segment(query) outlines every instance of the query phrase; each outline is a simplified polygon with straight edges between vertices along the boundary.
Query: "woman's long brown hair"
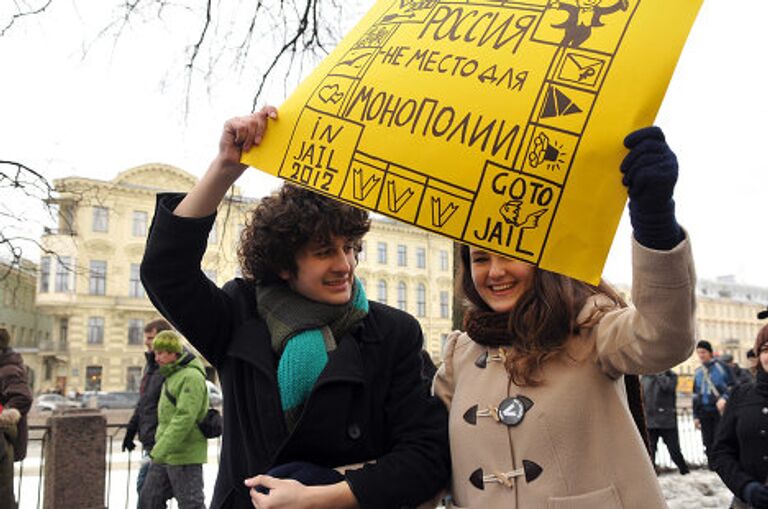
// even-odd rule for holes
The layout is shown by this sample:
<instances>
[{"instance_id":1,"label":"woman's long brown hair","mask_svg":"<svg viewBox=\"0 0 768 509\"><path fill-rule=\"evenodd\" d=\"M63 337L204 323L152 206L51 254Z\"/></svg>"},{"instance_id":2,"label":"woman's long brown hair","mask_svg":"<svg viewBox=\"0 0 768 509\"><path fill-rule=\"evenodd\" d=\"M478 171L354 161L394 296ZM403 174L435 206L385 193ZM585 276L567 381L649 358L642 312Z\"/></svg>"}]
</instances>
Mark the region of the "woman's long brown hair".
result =
<instances>
[{"instance_id":1,"label":"woman's long brown hair","mask_svg":"<svg viewBox=\"0 0 768 509\"><path fill-rule=\"evenodd\" d=\"M514 354L506 357L505 368L516 385L539 385L543 382L539 377L540 369L544 362L562 351L569 336L578 333L582 328L594 326L602 310L598 308L582 323L577 323L577 317L590 295L603 294L620 307L627 307L626 302L609 284L601 279L599 286L594 286L559 274L536 268L532 286L521 298L513 310L509 312L507 327L510 339L514 338ZM461 264L457 285L472 306L465 314L465 321L474 309L487 312L493 311L478 294L471 276L471 263L469 247L464 244L460 250ZM626 375L624 379L629 409L646 449L650 453L642 393L638 375ZM768 325L765 330L768 337Z\"/></svg>"},{"instance_id":2,"label":"woman's long brown hair","mask_svg":"<svg viewBox=\"0 0 768 509\"><path fill-rule=\"evenodd\" d=\"M534 275L532 286L520 299L514 309L509 312L507 328L515 352L506 359L506 368L516 385L539 385L542 381L538 376L540 368L546 360L562 351L569 336L579 333L580 329L591 325L589 320L583 323L577 323L577 317L589 297L596 294L603 294L609 297L616 305L625 307L626 303L611 286L602 280L597 287L565 276L537 268ZM493 312L480 296L475 287L471 275L471 263L469 246L461 246L461 271L458 280L461 291L475 309L488 312ZM465 321L471 313L471 308L465 316Z\"/></svg>"}]
</instances>

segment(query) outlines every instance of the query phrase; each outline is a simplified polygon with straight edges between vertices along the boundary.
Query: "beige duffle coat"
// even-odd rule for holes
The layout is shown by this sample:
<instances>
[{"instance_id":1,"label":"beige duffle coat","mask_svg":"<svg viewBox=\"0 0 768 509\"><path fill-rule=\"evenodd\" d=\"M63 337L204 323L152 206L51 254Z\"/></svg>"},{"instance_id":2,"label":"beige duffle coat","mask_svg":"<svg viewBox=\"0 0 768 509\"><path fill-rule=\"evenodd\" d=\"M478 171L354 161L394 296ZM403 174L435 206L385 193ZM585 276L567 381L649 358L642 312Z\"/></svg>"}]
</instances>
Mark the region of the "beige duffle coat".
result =
<instances>
[{"instance_id":1,"label":"beige duffle coat","mask_svg":"<svg viewBox=\"0 0 768 509\"><path fill-rule=\"evenodd\" d=\"M688 359L694 347L695 273L688 239L669 251L654 251L634 243L632 299L635 307L617 308L605 295L591 297L578 317L582 322L599 307L608 305L595 325L568 339L566 352L546 362L542 372L544 383L535 387L519 387L510 381L498 349L484 347L457 330L449 336L433 389L450 409L449 426L453 474L451 491L454 507L480 509L654 509L667 507L652 465L628 408L623 375L657 373Z\"/></svg>"}]
</instances>

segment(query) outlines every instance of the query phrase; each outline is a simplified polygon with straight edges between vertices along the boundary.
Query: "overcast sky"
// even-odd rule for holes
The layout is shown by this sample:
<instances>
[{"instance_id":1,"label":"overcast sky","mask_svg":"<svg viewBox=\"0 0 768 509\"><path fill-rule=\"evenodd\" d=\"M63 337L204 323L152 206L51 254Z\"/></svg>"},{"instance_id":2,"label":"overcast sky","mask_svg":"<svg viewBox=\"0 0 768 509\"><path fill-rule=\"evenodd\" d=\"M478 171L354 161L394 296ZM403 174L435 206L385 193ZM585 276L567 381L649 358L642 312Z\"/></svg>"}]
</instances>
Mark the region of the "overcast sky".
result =
<instances>
[{"instance_id":1,"label":"overcast sky","mask_svg":"<svg viewBox=\"0 0 768 509\"><path fill-rule=\"evenodd\" d=\"M128 31L116 46L105 40L96 43L82 60L83 35L96 33L104 2L88 2L87 13L75 10L75 0L58 1L43 15L21 21L0 40L0 159L16 159L42 171L49 178L77 175L107 180L130 167L152 162L169 163L200 177L215 152L221 125L228 117L249 112L254 84L234 72L218 78L209 91L195 93L186 123L183 116L184 88L169 62L178 63L178 56L171 53L180 28L140 27ZM739 282L768 286L766 222L768 194L768 162L764 146L768 141L768 67L764 64L768 47L765 36L768 11L767 0L705 0L657 119L680 161L680 178L676 192L679 221L691 234L699 277L735 276ZM625 213L603 275L613 282L630 282L629 223ZM239 183L248 195L261 196L277 186L275 179L252 169ZM283 88L268 91L265 100L277 105L284 99ZM0 26L4 25L8 13L0 5Z\"/></svg>"}]
</instances>

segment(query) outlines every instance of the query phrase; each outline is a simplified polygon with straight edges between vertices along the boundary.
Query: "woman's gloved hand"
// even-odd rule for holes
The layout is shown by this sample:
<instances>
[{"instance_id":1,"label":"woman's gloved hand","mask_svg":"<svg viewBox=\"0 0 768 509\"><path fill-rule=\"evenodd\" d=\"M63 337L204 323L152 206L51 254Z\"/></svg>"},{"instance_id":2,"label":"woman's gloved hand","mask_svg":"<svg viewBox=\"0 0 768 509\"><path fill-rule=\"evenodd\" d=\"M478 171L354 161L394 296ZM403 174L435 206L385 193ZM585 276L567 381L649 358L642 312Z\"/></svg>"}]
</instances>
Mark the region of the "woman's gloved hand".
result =
<instances>
[{"instance_id":1,"label":"woman's gloved hand","mask_svg":"<svg viewBox=\"0 0 768 509\"><path fill-rule=\"evenodd\" d=\"M683 233L676 220L673 193L678 176L678 166L676 157L667 144L663 133L660 128L654 126L641 129L632 133L625 138L624 144L630 150L620 167L623 177L622 183L628 188L630 217L636 240L645 247L661 250L669 250L676 246L684 237Z\"/></svg>"}]
</instances>

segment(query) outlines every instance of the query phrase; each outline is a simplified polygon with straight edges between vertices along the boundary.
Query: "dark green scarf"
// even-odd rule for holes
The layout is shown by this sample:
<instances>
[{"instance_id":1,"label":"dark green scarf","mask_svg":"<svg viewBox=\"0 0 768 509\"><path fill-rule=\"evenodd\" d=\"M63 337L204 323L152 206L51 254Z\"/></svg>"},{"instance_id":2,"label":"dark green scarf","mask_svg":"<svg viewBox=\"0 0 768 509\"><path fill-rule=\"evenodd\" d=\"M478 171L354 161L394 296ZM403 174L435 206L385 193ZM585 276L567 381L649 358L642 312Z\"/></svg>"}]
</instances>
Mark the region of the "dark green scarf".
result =
<instances>
[{"instance_id":1,"label":"dark green scarf","mask_svg":"<svg viewBox=\"0 0 768 509\"><path fill-rule=\"evenodd\" d=\"M289 431L293 431L304 404L328 360L328 353L336 348L336 338L343 336L355 324L368 314L368 301L361 283L355 278L352 297L348 303L341 305L325 304L308 299L283 284L257 286L256 291L259 315L265 320L271 335L272 348L279 357L277 376L282 406Z\"/></svg>"}]
</instances>

